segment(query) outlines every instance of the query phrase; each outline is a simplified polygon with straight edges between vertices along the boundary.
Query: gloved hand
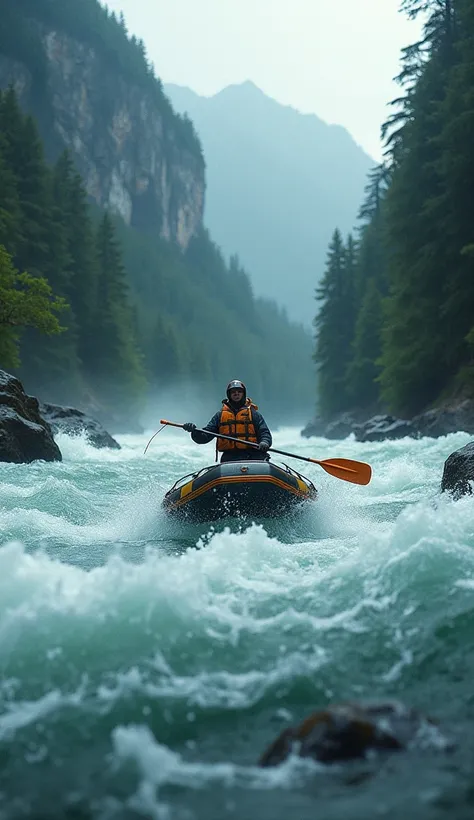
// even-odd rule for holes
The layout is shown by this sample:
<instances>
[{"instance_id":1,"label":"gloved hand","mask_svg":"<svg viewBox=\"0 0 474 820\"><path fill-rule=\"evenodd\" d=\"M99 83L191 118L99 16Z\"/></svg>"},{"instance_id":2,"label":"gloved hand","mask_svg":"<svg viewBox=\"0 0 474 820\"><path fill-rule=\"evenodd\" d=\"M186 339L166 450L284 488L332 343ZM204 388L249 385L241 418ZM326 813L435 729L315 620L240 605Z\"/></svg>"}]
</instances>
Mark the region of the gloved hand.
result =
<instances>
[{"instance_id":1,"label":"gloved hand","mask_svg":"<svg viewBox=\"0 0 474 820\"><path fill-rule=\"evenodd\" d=\"M260 442L258 446L259 450L263 452L267 452L269 448L270 444L269 446L268 442L263 441L261 442Z\"/></svg>"},{"instance_id":2,"label":"gloved hand","mask_svg":"<svg viewBox=\"0 0 474 820\"><path fill-rule=\"evenodd\" d=\"M191 433L196 429L196 425L193 423L185 423L183 426L183 428L186 432Z\"/></svg>"}]
</instances>

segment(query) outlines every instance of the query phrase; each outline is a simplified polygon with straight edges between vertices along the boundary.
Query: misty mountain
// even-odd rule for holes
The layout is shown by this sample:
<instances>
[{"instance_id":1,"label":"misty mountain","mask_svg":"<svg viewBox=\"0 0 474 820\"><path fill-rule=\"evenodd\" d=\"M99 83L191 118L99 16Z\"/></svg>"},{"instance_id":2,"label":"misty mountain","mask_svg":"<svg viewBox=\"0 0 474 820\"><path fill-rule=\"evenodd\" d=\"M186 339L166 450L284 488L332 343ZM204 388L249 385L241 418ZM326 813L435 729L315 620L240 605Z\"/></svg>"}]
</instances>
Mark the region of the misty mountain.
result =
<instances>
[{"instance_id":1,"label":"misty mountain","mask_svg":"<svg viewBox=\"0 0 474 820\"><path fill-rule=\"evenodd\" d=\"M176 111L190 115L202 143L207 167L207 186L204 222L226 255L236 253L249 274L256 294L270 296L286 307L290 317L309 324L315 315L314 289L323 272L328 245L334 228L338 226L344 235L353 228L363 195L367 172L375 163L356 143L343 127L327 124L316 116L303 114L268 97L251 82L228 87L212 97L202 97L187 88L169 84L164 89Z\"/></svg>"}]
</instances>

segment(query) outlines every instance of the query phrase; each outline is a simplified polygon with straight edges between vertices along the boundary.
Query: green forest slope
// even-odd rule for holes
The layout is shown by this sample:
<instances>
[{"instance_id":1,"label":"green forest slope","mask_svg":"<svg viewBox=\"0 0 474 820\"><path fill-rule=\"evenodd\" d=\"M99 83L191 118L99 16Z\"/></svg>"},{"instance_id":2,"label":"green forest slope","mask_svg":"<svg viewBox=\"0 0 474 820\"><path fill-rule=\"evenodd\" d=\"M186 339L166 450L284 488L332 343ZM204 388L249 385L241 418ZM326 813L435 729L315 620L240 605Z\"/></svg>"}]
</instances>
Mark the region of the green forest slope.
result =
<instances>
[{"instance_id":1,"label":"green forest slope","mask_svg":"<svg viewBox=\"0 0 474 820\"><path fill-rule=\"evenodd\" d=\"M408 417L435 403L474 395L474 5L471 0L403 0L402 9L413 17L426 12L423 40L404 49L400 76L401 96L394 104L394 112L382 129L386 146L385 161L371 172L360 214L360 231L355 239L336 230L330 244L326 272L317 293L319 307L315 320L320 412L326 416L355 407L382 408Z\"/></svg>"},{"instance_id":2,"label":"green forest slope","mask_svg":"<svg viewBox=\"0 0 474 820\"><path fill-rule=\"evenodd\" d=\"M58 318L64 332L49 336L32 327L4 327L0 330L19 348L21 367L5 359L0 366L10 367L23 378L27 389L44 399L97 407L99 416L119 418L124 423L143 408L149 396L158 397L169 388L194 382L209 394L212 409L230 378L244 378L252 395L274 422L302 418L314 401L310 336L299 324L291 323L272 301L254 297L247 273L234 255L228 263L203 227L184 251L154 234L131 229L112 214L104 214L89 203L83 183L67 153L54 141L48 118L48 80L37 70L34 117L21 111L13 89L4 89L0 102L0 240L16 269L47 280L54 294L67 302ZM2 26L0 53L27 61L30 68L45 66L36 27L30 25L30 14L42 18L45 26L62 27L97 49L105 49L131 82L147 84L168 118L176 116L149 67L143 45L127 35L125 26L93 0L83 0L82 4L50 0L6 0L13 24L7 38ZM180 138L197 151L201 150L190 121L177 117Z\"/></svg>"}]
</instances>

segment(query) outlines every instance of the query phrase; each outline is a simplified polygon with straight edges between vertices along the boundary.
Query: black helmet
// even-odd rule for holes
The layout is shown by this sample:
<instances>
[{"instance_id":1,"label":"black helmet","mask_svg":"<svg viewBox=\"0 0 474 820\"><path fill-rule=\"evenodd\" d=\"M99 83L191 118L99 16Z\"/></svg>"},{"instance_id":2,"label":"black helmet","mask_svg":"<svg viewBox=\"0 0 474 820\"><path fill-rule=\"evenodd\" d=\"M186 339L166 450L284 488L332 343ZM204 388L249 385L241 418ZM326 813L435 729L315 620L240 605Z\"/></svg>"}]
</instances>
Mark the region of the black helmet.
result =
<instances>
[{"instance_id":1,"label":"black helmet","mask_svg":"<svg viewBox=\"0 0 474 820\"><path fill-rule=\"evenodd\" d=\"M243 401L247 400L246 399L246 389L245 385L242 381L238 380L231 380L227 386L226 394L229 401L230 399L230 394L231 390L236 389L240 389L244 391Z\"/></svg>"}]
</instances>

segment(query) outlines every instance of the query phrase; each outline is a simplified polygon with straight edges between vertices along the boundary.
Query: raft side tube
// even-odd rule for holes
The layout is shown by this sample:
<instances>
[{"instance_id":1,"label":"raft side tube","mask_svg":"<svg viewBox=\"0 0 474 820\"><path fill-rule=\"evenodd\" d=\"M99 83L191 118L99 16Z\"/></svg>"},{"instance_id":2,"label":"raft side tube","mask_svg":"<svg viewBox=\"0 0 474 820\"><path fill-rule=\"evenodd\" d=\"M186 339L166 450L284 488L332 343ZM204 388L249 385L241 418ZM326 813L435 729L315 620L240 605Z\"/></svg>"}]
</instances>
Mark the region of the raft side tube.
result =
<instances>
[{"instance_id":1,"label":"raft side tube","mask_svg":"<svg viewBox=\"0 0 474 820\"><path fill-rule=\"evenodd\" d=\"M287 465L280 466L268 461L252 461L247 460L226 462L210 466L180 478L166 494L163 501L163 506L167 512L196 520L213 520L226 516L259 515L265 517L278 517L294 510L296 504L309 500L314 500L317 496L317 490L309 479Z\"/></svg>"}]
</instances>

